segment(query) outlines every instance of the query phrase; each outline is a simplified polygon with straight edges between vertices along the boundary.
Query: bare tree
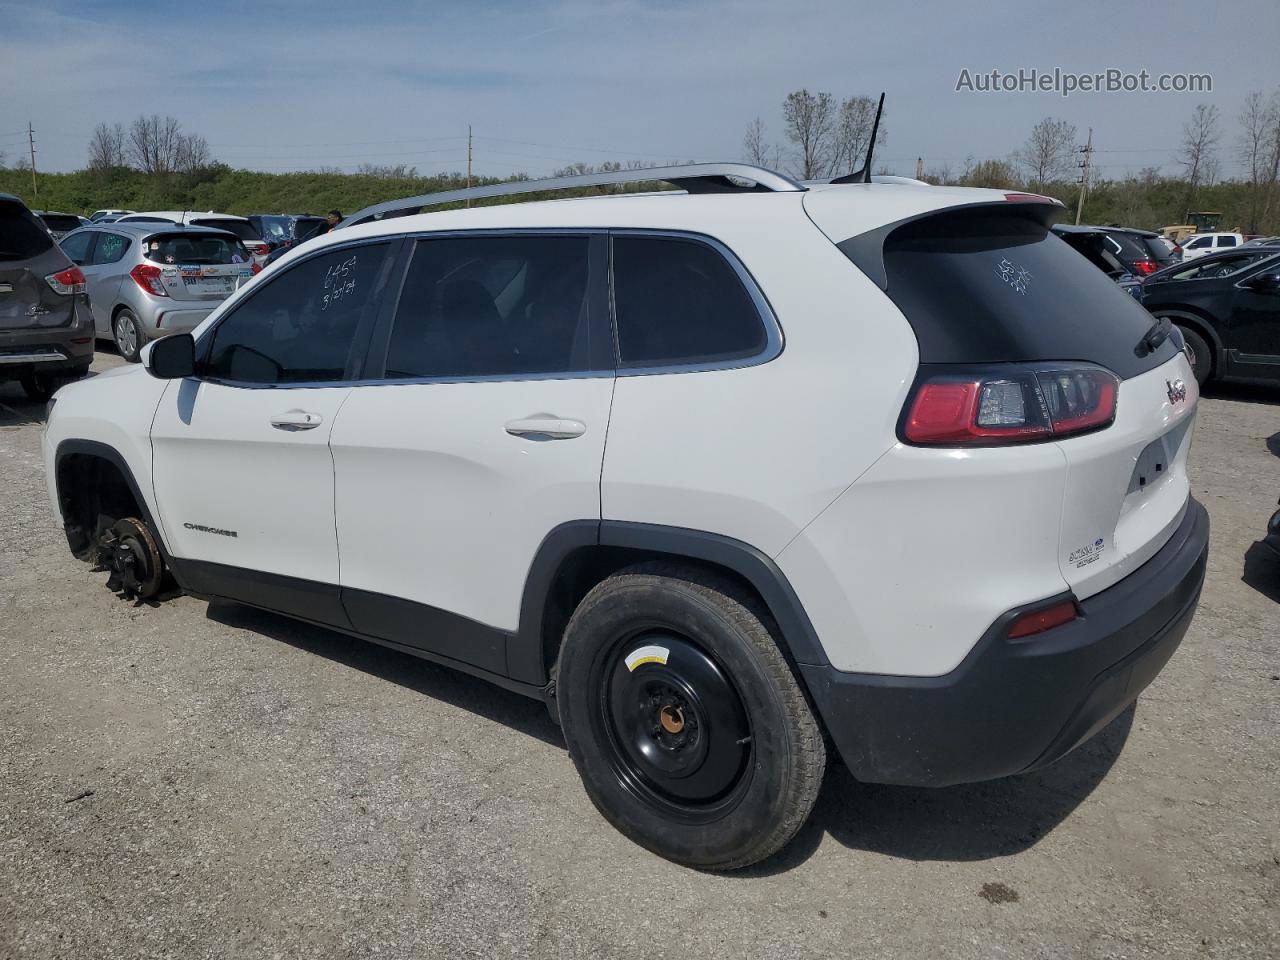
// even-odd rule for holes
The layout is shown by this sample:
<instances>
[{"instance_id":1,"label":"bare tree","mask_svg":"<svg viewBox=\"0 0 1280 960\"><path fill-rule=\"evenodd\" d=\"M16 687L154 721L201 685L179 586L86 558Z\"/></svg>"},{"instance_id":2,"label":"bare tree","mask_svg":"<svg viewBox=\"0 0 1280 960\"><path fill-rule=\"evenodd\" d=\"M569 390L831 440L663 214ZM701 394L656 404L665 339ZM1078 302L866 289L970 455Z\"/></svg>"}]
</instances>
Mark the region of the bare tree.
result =
<instances>
[{"instance_id":1,"label":"bare tree","mask_svg":"<svg viewBox=\"0 0 1280 960\"><path fill-rule=\"evenodd\" d=\"M1072 170L1077 138L1076 127L1066 121L1047 117L1036 124L1025 144L1014 156L1020 167L1025 171L1034 190L1042 193L1048 183L1065 179Z\"/></svg>"},{"instance_id":2,"label":"bare tree","mask_svg":"<svg viewBox=\"0 0 1280 960\"><path fill-rule=\"evenodd\" d=\"M840 105L833 132L828 173L833 176L851 173L862 167L875 123L878 100L867 96L854 96L843 101ZM887 127L882 116L876 137L876 147L883 145L887 138Z\"/></svg>"},{"instance_id":3,"label":"bare tree","mask_svg":"<svg viewBox=\"0 0 1280 960\"><path fill-rule=\"evenodd\" d=\"M811 179L822 176L829 164L832 136L835 125L837 109L831 94L826 92L810 93L806 88L788 94L784 101L783 110L786 135L795 148L799 165L798 173L802 179Z\"/></svg>"},{"instance_id":4,"label":"bare tree","mask_svg":"<svg viewBox=\"0 0 1280 960\"><path fill-rule=\"evenodd\" d=\"M161 117L156 113L149 117L141 116L134 120L129 129L128 140L128 155L133 165L150 174L167 174L177 169L182 146L181 123L172 116Z\"/></svg>"},{"instance_id":5,"label":"bare tree","mask_svg":"<svg viewBox=\"0 0 1280 960\"><path fill-rule=\"evenodd\" d=\"M748 126L743 139L743 149L745 162L770 169L779 169L782 164L782 150L780 146L767 142L764 124L757 116Z\"/></svg>"},{"instance_id":6,"label":"bare tree","mask_svg":"<svg viewBox=\"0 0 1280 960\"><path fill-rule=\"evenodd\" d=\"M1186 203L1188 207L1193 203L1196 192L1201 185L1212 182L1217 172L1216 150L1219 138L1218 124L1219 112L1215 105L1199 104L1183 129L1183 141L1179 158L1179 162L1186 172L1187 186Z\"/></svg>"},{"instance_id":7,"label":"bare tree","mask_svg":"<svg viewBox=\"0 0 1280 960\"><path fill-rule=\"evenodd\" d=\"M107 171L126 166L128 162L126 150L126 133L122 123L109 124L102 122L94 128L88 147L88 169L96 171Z\"/></svg>"},{"instance_id":8,"label":"bare tree","mask_svg":"<svg viewBox=\"0 0 1280 960\"><path fill-rule=\"evenodd\" d=\"M1242 131L1238 139L1238 154L1247 175L1248 197L1248 217L1246 226L1249 233L1259 232L1264 218L1270 207L1273 193L1276 186L1277 166L1280 162L1280 91L1267 98L1258 90L1247 95L1240 119Z\"/></svg>"},{"instance_id":9,"label":"bare tree","mask_svg":"<svg viewBox=\"0 0 1280 960\"><path fill-rule=\"evenodd\" d=\"M180 134L178 138L174 166L175 170L187 174L193 174L210 166L212 162L212 157L207 141L203 136L196 134Z\"/></svg>"}]
</instances>

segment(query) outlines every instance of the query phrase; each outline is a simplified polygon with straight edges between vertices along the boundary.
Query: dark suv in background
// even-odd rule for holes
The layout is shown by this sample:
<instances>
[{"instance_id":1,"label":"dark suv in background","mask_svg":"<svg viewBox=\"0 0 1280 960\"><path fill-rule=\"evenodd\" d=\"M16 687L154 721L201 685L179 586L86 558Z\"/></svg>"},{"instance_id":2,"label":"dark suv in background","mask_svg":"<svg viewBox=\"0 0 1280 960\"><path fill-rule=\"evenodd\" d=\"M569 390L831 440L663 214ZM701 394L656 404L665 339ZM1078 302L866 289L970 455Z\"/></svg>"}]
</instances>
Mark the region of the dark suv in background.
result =
<instances>
[{"instance_id":1,"label":"dark suv in background","mask_svg":"<svg viewBox=\"0 0 1280 960\"><path fill-rule=\"evenodd\" d=\"M1139 300L1156 318L1167 318L1179 328L1188 347L1197 381L1202 384L1212 378L1280 383L1280 246L1245 246L1209 254L1152 275L1142 283Z\"/></svg>"},{"instance_id":2,"label":"dark suv in background","mask_svg":"<svg viewBox=\"0 0 1280 960\"><path fill-rule=\"evenodd\" d=\"M1127 273L1139 277L1149 275L1176 263L1179 248L1156 233L1135 228L1058 224L1051 228L1053 232L1114 279Z\"/></svg>"},{"instance_id":3,"label":"dark suv in background","mask_svg":"<svg viewBox=\"0 0 1280 960\"><path fill-rule=\"evenodd\" d=\"M32 400L47 400L63 382L85 376L93 359L94 332L85 296L86 282L83 273L58 247L41 221L16 196L0 193L0 380L19 380Z\"/></svg>"}]
</instances>

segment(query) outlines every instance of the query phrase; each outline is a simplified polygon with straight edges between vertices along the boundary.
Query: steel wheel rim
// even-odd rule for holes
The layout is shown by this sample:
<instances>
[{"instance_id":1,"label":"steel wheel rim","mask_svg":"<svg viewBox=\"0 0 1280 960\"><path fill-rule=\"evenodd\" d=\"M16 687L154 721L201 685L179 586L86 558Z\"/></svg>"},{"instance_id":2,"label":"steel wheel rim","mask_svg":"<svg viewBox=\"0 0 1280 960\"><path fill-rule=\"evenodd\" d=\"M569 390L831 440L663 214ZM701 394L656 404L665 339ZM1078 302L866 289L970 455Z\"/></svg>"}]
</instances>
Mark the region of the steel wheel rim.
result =
<instances>
[{"instance_id":1,"label":"steel wheel rim","mask_svg":"<svg viewBox=\"0 0 1280 960\"><path fill-rule=\"evenodd\" d=\"M684 822L703 823L721 818L735 807L750 784L754 752L749 716L741 697L725 671L705 649L686 637L661 627L636 630L621 638L597 662L593 689L597 690L596 733L614 777L625 790L661 814Z\"/></svg>"}]
</instances>

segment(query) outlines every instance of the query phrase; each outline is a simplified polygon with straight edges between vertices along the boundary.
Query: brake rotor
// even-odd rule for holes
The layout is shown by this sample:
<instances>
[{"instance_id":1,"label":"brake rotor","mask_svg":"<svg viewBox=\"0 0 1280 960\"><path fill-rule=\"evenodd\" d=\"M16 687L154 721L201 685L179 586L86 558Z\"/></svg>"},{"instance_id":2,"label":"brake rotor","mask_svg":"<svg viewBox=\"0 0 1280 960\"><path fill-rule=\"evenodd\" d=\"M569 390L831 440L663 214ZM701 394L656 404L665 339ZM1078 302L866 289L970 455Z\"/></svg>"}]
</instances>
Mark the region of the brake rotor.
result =
<instances>
[{"instance_id":1,"label":"brake rotor","mask_svg":"<svg viewBox=\"0 0 1280 960\"><path fill-rule=\"evenodd\" d=\"M159 591L163 578L164 562L157 543L144 523L136 518L125 518L116 522L102 537L100 543L100 557L102 564L110 573L106 586L126 600L145 600L154 597Z\"/></svg>"}]
</instances>

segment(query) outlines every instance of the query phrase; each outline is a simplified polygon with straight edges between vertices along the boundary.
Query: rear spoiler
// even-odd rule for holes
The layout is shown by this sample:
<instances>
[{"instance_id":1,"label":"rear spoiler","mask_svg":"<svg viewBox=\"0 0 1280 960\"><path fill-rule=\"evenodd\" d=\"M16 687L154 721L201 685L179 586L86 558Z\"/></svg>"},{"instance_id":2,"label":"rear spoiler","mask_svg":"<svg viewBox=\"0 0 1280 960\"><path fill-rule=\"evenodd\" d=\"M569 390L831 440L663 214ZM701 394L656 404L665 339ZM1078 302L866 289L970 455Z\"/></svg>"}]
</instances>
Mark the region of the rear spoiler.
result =
<instances>
[{"instance_id":1,"label":"rear spoiler","mask_svg":"<svg viewBox=\"0 0 1280 960\"><path fill-rule=\"evenodd\" d=\"M944 219L960 214L977 211L1011 213L1036 222L1047 228L1051 225L1063 207L1062 203L1051 197L1022 193L1006 193L1004 202L988 201L943 207L896 221L837 243L838 248L869 278L883 290L888 289L888 280L883 258L884 245L889 236L900 228L931 219Z\"/></svg>"}]
</instances>

